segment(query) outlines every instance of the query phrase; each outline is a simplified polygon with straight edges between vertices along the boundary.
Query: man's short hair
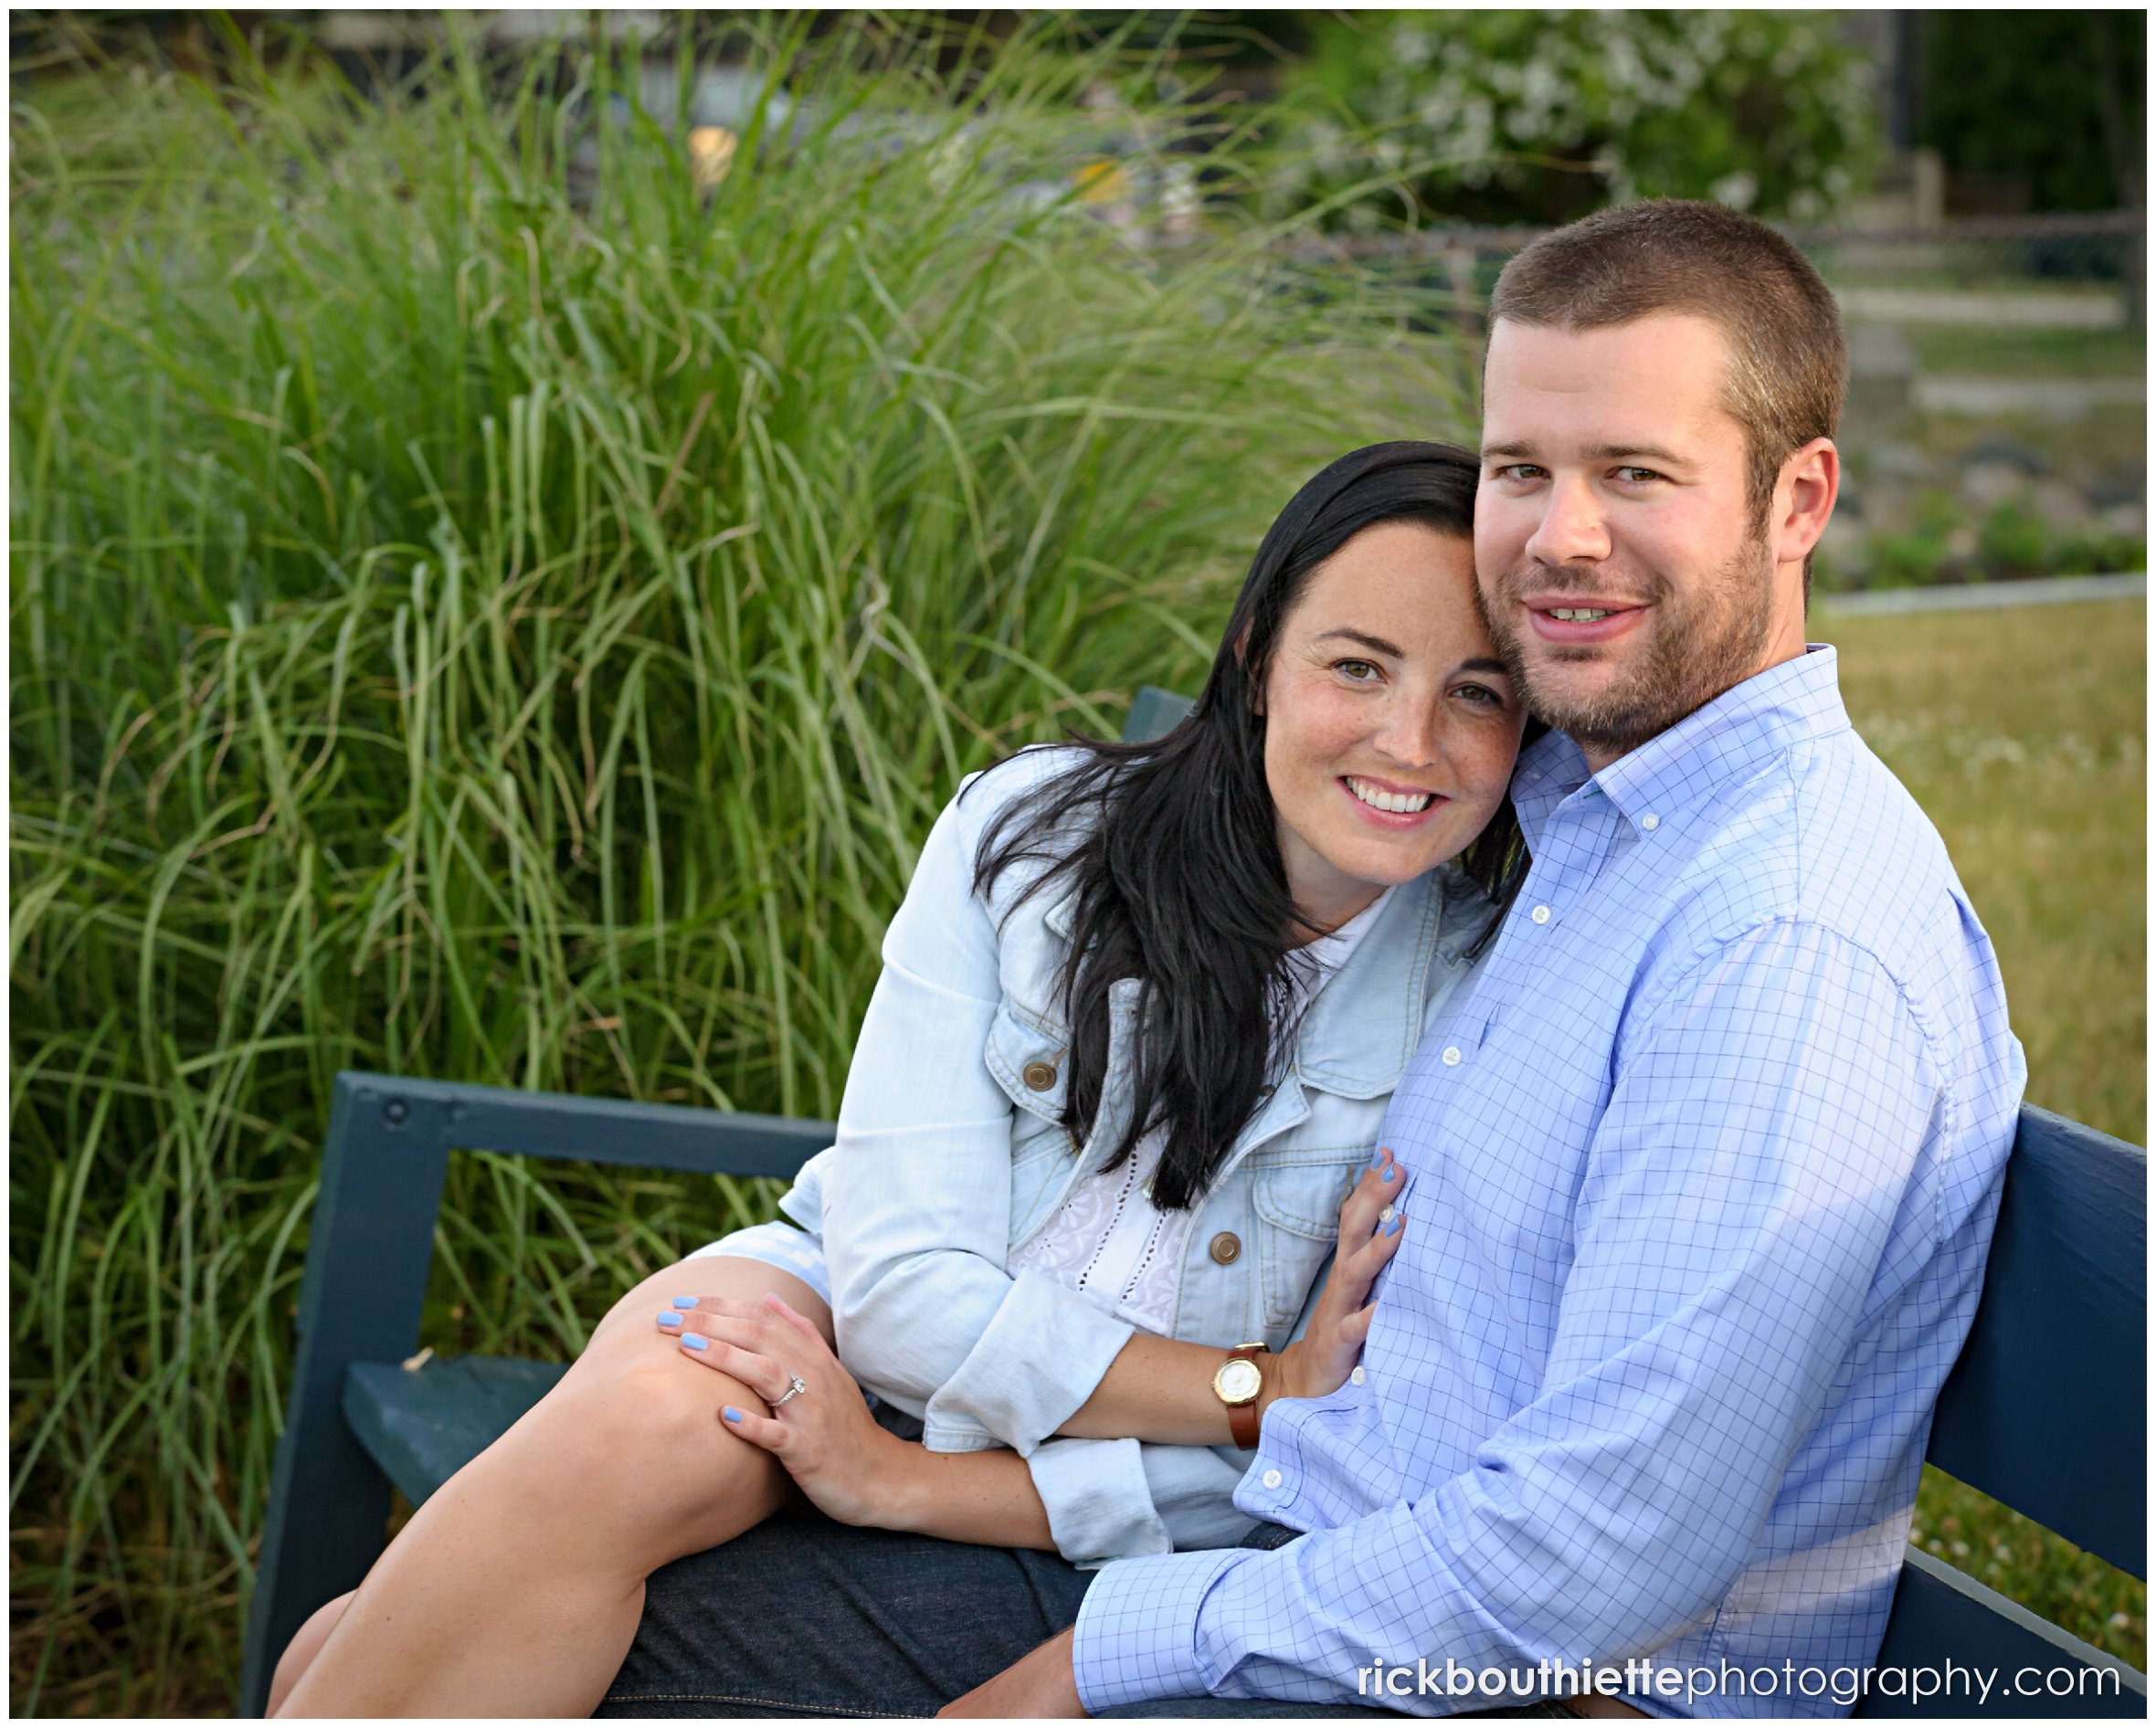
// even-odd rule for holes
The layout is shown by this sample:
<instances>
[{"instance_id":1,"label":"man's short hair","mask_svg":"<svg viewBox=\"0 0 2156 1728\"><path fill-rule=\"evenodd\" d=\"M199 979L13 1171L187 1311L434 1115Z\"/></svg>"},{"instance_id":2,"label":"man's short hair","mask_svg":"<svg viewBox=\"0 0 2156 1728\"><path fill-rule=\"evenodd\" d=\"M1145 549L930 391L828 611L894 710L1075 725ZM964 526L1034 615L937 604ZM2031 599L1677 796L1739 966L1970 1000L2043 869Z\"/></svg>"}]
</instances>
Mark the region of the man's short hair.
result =
<instances>
[{"instance_id":1,"label":"man's short hair","mask_svg":"<svg viewBox=\"0 0 2156 1728\"><path fill-rule=\"evenodd\" d=\"M1660 312L1707 317L1726 332L1732 359L1723 404L1745 433L1749 498L1758 524L1763 525L1781 465L1792 452L1815 437L1834 437L1846 388L1848 352L1836 301L1817 271L1792 243L1762 223L1721 206L1694 201L1654 200L1609 208L1546 235L1515 256L1497 279L1490 307L1491 321L1579 331L1619 325Z\"/></svg>"}]
</instances>

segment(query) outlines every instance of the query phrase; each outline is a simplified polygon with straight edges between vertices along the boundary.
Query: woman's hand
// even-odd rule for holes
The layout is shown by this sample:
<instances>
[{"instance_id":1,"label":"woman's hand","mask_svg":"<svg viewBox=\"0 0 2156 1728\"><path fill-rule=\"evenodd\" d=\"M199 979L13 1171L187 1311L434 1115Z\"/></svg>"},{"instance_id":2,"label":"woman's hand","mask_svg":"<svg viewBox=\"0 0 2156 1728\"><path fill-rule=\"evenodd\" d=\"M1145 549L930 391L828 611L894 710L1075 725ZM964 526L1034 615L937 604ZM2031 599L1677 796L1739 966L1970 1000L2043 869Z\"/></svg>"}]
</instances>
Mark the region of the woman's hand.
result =
<instances>
[{"instance_id":1,"label":"woman's hand","mask_svg":"<svg viewBox=\"0 0 2156 1728\"><path fill-rule=\"evenodd\" d=\"M1401 1188L1405 1174L1389 1148L1381 1147L1342 1204L1337 1249L1328 1278L1305 1336L1286 1347L1277 1358L1277 1371L1265 1376L1273 1396L1316 1397L1330 1395L1347 1380L1362 1350L1375 1312L1369 1294L1378 1274L1399 1249L1404 1220L1390 1202Z\"/></svg>"},{"instance_id":2,"label":"woman's hand","mask_svg":"<svg viewBox=\"0 0 2156 1728\"><path fill-rule=\"evenodd\" d=\"M856 1383L832 1353L813 1323L773 1293L754 1303L707 1298L660 1316L661 1330L679 1333L682 1354L700 1365L726 1373L753 1389L770 1409L722 1408L721 1418L732 1431L777 1458L809 1498L831 1518L849 1524L885 1523L890 1512L878 1491L896 1480L906 1445L876 1423ZM794 1375L806 1389L787 1397Z\"/></svg>"}]
</instances>

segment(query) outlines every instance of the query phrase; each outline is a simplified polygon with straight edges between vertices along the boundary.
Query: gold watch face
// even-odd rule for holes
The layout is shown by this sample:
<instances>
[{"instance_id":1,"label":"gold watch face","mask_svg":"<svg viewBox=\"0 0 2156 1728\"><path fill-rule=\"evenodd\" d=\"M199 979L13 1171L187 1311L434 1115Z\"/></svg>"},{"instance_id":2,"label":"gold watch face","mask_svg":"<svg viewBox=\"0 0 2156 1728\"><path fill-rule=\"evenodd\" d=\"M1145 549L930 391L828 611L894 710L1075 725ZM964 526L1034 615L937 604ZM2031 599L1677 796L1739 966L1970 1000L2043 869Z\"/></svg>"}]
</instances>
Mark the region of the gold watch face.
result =
<instances>
[{"instance_id":1,"label":"gold watch face","mask_svg":"<svg viewBox=\"0 0 2156 1728\"><path fill-rule=\"evenodd\" d=\"M1258 1396L1263 1382L1262 1372L1254 1363L1243 1358L1236 1358L1224 1363L1213 1377L1216 1395L1226 1404L1235 1406L1250 1403Z\"/></svg>"}]
</instances>

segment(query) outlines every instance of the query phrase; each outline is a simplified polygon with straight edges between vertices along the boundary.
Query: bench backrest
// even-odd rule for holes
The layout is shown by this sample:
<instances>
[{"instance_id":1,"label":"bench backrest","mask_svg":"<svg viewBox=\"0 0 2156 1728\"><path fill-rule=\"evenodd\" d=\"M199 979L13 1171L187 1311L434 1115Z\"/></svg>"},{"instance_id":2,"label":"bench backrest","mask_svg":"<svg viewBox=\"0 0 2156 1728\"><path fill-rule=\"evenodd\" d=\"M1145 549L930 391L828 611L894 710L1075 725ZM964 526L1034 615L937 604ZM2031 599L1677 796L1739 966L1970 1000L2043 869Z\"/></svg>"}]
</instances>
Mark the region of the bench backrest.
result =
<instances>
[{"instance_id":1,"label":"bench backrest","mask_svg":"<svg viewBox=\"0 0 2156 1728\"><path fill-rule=\"evenodd\" d=\"M2146 1575L2146 1253L2147 1156L2143 1151L2045 1110L2024 1107L1976 1322L1938 1405L1928 1456L1933 1465L2136 1576Z\"/></svg>"}]
</instances>

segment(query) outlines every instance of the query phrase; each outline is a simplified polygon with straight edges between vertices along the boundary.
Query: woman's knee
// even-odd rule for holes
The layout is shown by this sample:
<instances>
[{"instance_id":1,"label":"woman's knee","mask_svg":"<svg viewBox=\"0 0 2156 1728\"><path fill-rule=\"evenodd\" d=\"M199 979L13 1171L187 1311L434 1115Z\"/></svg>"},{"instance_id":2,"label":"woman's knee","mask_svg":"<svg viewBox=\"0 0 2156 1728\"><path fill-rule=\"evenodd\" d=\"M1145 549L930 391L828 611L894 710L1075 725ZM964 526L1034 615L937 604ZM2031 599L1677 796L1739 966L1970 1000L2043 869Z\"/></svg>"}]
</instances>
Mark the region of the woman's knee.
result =
<instances>
[{"instance_id":1,"label":"woman's knee","mask_svg":"<svg viewBox=\"0 0 2156 1728\"><path fill-rule=\"evenodd\" d=\"M649 1339L623 1337L589 1348L566 1376L474 1466L500 1494L534 1516L570 1520L586 1532L606 1531L606 1541L649 1567L724 1539L769 1514L787 1498L787 1478L774 1459L741 1439L720 1418L721 1407L755 1397L731 1376L687 1360L671 1340L655 1333Z\"/></svg>"},{"instance_id":2,"label":"woman's knee","mask_svg":"<svg viewBox=\"0 0 2156 1728\"><path fill-rule=\"evenodd\" d=\"M287 1646L273 1671L266 1714L273 1716L311 1662L320 1651L357 1592L352 1590L323 1605L306 1619Z\"/></svg>"}]
</instances>

